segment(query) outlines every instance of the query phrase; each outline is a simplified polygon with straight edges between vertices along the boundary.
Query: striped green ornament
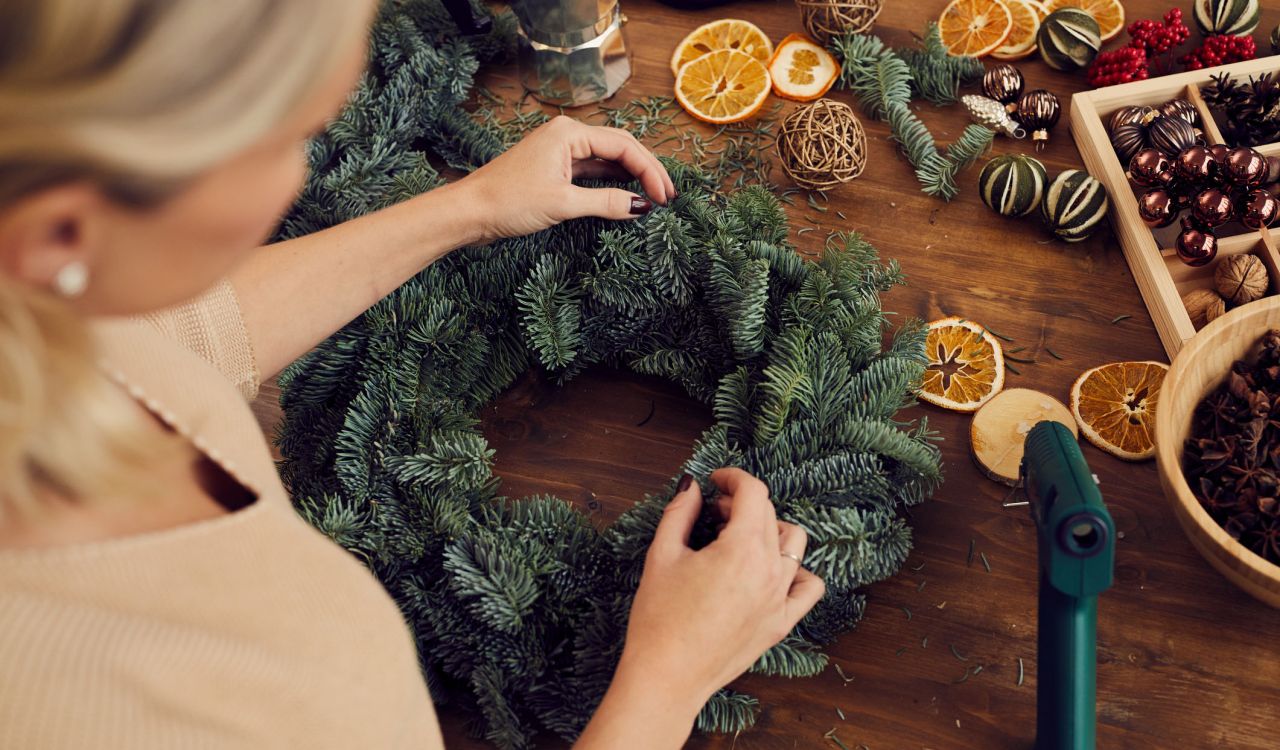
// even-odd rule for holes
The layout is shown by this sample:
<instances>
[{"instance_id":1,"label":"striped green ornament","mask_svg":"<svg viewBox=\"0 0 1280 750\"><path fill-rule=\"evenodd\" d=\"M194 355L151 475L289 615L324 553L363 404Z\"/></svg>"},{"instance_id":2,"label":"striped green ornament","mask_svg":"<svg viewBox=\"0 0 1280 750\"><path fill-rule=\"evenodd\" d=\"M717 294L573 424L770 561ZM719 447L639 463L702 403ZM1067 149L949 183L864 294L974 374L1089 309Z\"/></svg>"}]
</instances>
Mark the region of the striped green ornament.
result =
<instances>
[{"instance_id":1,"label":"striped green ornament","mask_svg":"<svg viewBox=\"0 0 1280 750\"><path fill-rule=\"evenodd\" d=\"M1234 36L1251 34L1259 24L1260 9L1258 0L1194 0L1193 13L1196 24L1205 35L1215 34L1230 35Z\"/></svg>"},{"instance_id":2,"label":"striped green ornament","mask_svg":"<svg viewBox=\"0 0 1280 750\"><path fill-rule=\"evenodd\" d=\"M1066 7L1049 14L1042 23L1037 35L1038 50L1044 62L1052 68L1062 71L1073 71L1089 65L1097 55L1101 44L1099 23L1087 12L1076 7Z\"/></svg>"},{"instance_id":3,"label":"striped green ornament","mask_svg":"<svg viewBox=\"0 0 1280 750\"><path fill-rule=\"evenodd\" d=\"M1024 216L1034 211L1040 204L1044 194L1047 177L1046 169L1040 161L1030 156L1021 154L1013 155L998 155L987 162L979 176L978 181L981 198L988 207L1003 216L1012 217Z\"/></svg>"},{"instance_id":4,"label":"striped green ornament","mask_svg":"<svg viewBox=\"0 0 1280 750\"><path fill-rule=\"evenodd\" d=\"M1055 177L1046 190L1041 207L1041 215L1048 227L1060 238L1068 242L1077 242L1089 237L1106 216L1109 204L1105 189L1099 181L1083 170L1065 170Z\"/></svg>"}]
</instances>

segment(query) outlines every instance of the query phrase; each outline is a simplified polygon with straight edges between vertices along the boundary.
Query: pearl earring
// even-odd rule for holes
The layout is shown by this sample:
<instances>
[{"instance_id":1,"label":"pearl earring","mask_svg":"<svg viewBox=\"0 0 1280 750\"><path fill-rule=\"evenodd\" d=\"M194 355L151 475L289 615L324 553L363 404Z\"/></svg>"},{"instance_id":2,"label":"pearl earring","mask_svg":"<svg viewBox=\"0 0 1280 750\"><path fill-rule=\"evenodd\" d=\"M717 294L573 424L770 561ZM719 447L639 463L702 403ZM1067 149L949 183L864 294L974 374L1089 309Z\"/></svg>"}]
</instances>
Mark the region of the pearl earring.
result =
<instances>
[{"instance_id":1,"label":"pearl earring","mask_svg":"<svg viewBox=\"0 0 1280 750\"><path fill-rule=\"evenodd\" d=\"M82 261L71 261L58 270L53 280L53 288L56 293L65 298L74 298L80 296L87 288L89 281L89 271L87 265Z\"/></svg>"}]
</instances>

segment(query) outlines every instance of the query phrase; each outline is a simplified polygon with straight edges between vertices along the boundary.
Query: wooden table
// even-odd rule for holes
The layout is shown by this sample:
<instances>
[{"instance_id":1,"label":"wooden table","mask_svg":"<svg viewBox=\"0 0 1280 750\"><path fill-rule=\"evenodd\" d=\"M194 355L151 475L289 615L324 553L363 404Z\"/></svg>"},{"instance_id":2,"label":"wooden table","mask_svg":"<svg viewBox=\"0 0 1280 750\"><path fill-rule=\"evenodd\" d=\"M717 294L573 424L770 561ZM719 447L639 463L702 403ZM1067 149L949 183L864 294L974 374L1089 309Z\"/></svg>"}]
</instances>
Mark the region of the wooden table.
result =
<instances>
[{"instance_id":1,"label":"wooden table","mask_svg":"<svg viewBox=\"0 0 1280 750\"><path fill-rule=\"evenodd\" d=\"M1025 508L1002 509L1007 489L982 477L967 454L970 417L919 406L904 416L927 419L942 434L946 481L932 499L913 511L915 549L897 577L870 587L866 620L828 650L850 681L830 669L817 678L796 680L744 678L739 683L764 706L755 729L738 737L694 737L689 747L760 749L837 747L822 736L831 729L851 749L1032 748L1035 714L1036 553L1033 527ZM1107 230L1079 245L1051 241L1036 219L1004 220L983 207L976 193L977 167L960 175L961 195L949 204L922 194L906 162L894 152L885 123L862 119L869 136L869 163L862 177L830 194L832 211L819 215L799 200L792 216L813 215L826 227L856 229L905 269L910 285L885 295L885 309L927 320L954 314L980 321L1009 336L1039 361L1009 376L1008 386L1038 388L1066 402L1073 380L1088 367L1121 359L1166 359L1114 237ZM1183 536L1159 487L1154 463L1128 464L1086 445L1084 454L1097 474L1119 531L1115 584L1101 599L1098 632L1098 735L1101 748L1278 748L1280 739L1280 614L1243 594L1211 569ZM497 471L511 497L549 491L591 507L603 524L676 473L698 434L712 422L710 411L664 381L613 371L592 371L563 389L527 378L484 412L486 434L497 451ZM685 32L708 20L729 15L754 21L775 40L802 27L792 2L745 1L702 12L677 11L649 0L624 0L636 74L619 95L622 100L672 92L668 56ZM1069 94L1087 85L1083 75L1056 74L1034 58L1020 63L1030 88L1044 86L1063 97L1064 115L1041 158L1051 172L1082 165L1066 126ZM890 44L906 46L946 1L889 2L875 29ZM962 108L917 104L921 115L942 144L954 138L968 120ZM488 747L467 737L460 717L443 712L449 748ZM1159 18L1170 2L1127 0L1128 18ZM1280 19L1280 8L1265 1L1259 47ZM796 239L801 249L817 250L826 232L816 231ZM1024 151L1029 144L1000 138L995 153ZM991 564L965 564L971 539ZM1017 686L1018 658L1025 663L1026 681ZM982 673L957 682L974 665L984 665ZM1047 344L1064 358L1060 361L1042 353ZM540 747L562 746L550 737Z\"/></svg>"}]
</instances>

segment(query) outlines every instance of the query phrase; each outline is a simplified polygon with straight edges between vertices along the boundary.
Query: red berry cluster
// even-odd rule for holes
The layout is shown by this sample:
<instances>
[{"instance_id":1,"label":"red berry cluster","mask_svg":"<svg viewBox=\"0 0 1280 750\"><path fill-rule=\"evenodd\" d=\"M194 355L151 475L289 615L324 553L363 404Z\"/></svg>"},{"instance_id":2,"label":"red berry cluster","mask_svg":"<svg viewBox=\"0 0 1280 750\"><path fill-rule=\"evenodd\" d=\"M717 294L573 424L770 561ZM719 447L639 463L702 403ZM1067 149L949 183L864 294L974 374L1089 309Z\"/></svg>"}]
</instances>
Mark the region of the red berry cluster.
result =
<instances>
[{"instance_id":1,"label":"red berry cluster","mask_svg":"<svg viewBox=\"0 0 1280 750\"><path fill-rule=\"evenodd\" d=\"M1211 35L1205 39L1202 46L1179 59L1189 71L1252 59L1256 58L1256 45L1254 39L1250 36Z\"/></svg>"},{"instance_id":2,"label":"red berry cluster","mask_svg":"<svg viewBox=\"0 0 1280 750\"><path fill-rule=\"evenodd\" d=\"M1183 19L1182 9L1172 8L1163 17L1163 23L1148 19L1138 19L1126 27L1131 40L1127 46L1098 55L1088 70L1088 78L1093 87L1101 87L1149 78L1152 73L1151 62L1186 41L1191 34Z\"/></svg>"},{"instance_id":3,"label":"red berry cluster","mask_svg":"<svg viewBox=\"0 0 1280 750\"><path fill-rule=\"evenodd\" d=\"M1142 50L1132 46L1128 46L1100 54L1087 71L1089 83L1096 88L1145 79L1149 77L1149 72L1146 55Z\"/></svg>"},{"instance_id":4,"label":"red berry cluster","mask_svg":"<svg viewBox=\"0 0 1280 750\"><path fill-rule=\"evenodd\" d=\"M1162 24L1150 19L1142 19L1135 21L1128 26L1127 30L1132 40L1129 46L1142 50L1149 56L1153 57L1166 53L1188 39L1191 33L1182 19L1182 9L1173 7L1164 15Z\"/></svg>"}]
</instances>

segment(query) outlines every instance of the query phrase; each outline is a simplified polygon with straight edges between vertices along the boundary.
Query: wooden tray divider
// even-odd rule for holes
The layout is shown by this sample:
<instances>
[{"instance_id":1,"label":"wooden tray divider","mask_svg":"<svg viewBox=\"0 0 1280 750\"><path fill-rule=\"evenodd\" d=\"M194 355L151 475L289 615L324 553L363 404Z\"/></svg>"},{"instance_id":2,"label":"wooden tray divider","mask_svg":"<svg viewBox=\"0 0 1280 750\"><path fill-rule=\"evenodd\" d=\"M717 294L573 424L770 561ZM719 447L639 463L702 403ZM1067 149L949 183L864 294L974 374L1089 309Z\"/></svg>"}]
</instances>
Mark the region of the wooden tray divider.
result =
<instances>
[{"instance_id":1,"label":"wooden tray divider","mask_svg":"<svg viewBox=\"0 0 1280 750\"><path fill-rule=\"evenodd\" d=\"M1199 85L1189 84L1186 88L1185 98L1194 105L1199 115L1201 125L1201 129L1204 134L1207 144L1219 144L1225 142L1223 137L1210 109L1201 94Z\"/></svg>"}]
</instances>

